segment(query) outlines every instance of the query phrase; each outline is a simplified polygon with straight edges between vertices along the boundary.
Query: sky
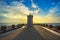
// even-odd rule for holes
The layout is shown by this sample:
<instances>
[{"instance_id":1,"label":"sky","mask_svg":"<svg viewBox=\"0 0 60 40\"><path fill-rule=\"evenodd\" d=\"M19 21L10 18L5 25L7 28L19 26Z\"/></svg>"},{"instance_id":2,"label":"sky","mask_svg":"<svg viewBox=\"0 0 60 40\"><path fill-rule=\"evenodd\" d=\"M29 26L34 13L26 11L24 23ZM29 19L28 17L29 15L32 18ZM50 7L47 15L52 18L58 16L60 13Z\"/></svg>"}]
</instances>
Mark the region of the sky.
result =
<instances>
[{"instance_id":1,"label":"sky","mask_svg":"<svg viewBox=\"0 0 60 40\"><path fill-rule=\"evenodd\" d=\"M0 0L0 23L27 23L27 15L29 15L31 13L33 16L33 23L60 23L60 0Z\"/></svg>"}]
</instances>

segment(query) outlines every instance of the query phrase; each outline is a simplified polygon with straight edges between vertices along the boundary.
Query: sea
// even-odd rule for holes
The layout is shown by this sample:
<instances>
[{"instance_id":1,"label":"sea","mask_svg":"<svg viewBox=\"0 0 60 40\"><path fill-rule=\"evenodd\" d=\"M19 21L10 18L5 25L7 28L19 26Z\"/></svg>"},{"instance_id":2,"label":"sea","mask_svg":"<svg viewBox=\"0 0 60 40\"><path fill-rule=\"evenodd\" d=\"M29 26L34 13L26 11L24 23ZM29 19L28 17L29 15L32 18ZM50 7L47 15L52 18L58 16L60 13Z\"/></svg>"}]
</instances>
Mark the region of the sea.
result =
<instances>
[{"instance_id":1,"label":"sea","mask_svg":"<svg viewBox=\"0 0 60 40\"><path fill-rule=\"evenodd\" d=\"M60 23L44 23L46 24L56 26L60 26Z\"/></svg>"},{"instance_id":2,"label":"sea","mask_svg":"<svg viewBox=\"0 0 60 40\"><path fill-rule=\"evenodd\" d=\"M6 25L6 26L17 25L16 23L0 23L0 27Z\"/></svg>"},{"instance_id":3,"label":"sea","mask_svg":"<svg viewBox=\"0 0 60 40\"><path fill-rule=\"evenodd\" d=\"M6 25L7 26L11 26L12 24L17 25L16 23L0 23L0 27ZM56 26L60 26L60 23L43 23L41 24L46 24Z\"/></svg>"}]
</instances>

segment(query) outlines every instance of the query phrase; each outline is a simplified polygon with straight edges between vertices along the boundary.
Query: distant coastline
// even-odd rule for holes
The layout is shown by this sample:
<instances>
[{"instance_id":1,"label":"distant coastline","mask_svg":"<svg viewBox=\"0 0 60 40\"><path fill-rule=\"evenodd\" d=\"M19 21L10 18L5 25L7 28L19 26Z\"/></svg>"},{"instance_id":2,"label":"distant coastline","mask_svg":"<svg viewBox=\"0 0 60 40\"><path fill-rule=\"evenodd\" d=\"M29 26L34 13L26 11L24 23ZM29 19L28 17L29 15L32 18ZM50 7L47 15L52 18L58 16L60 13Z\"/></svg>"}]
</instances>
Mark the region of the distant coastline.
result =
<instances>
[{"instance_id":1,"label":"distant coastline","mask_svg":"<svg viewBox=\"0 0 60 40\"><path fill-rule=\"evenodd\" d=\"M56 26L60 26L60 23L43 23L41 24L46 24Z\"/></svg>"},{"instance_id":2,"label":"distant coastline","mask_svg":"<svg viewBox=\"0 0 60 40\"><path fill-rule=\"evenodd\" d=\"M16 23L0 23L0 26L5 26L3 25L9 26L14 25L12 24L16 25Z\"/></svg>"},{"instance_id":3,"label":"distant coastline","mask_svg":"<svg viewBox=\"0 0 60 40\"><path fill-rule=\"evenodd\" d=\"M20 23L0 23L0 26L5 26L3 25L9 26L13 24L16 25ZM39 23L42 24L46 24L56 26L60 26L60 23Z\"/></svg>"}]
</instances>

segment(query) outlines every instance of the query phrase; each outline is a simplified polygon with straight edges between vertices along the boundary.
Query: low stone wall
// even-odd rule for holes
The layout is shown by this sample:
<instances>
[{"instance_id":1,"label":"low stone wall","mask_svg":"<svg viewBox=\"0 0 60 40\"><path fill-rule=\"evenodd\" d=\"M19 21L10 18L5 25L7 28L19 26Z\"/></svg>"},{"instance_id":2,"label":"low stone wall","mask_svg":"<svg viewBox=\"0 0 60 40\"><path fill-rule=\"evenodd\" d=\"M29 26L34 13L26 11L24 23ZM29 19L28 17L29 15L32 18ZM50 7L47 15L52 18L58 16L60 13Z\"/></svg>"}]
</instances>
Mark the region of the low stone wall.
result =
<instances>
[{"instance_id":1,"label":"low stone wall","mask_svg":"<svg viewBox=\"0 0 60 40\"><path fill-rule=\"evenodd\" d=\"M48 28L52 30L60 33L60 26L56 26L45 24L41 24L39 25L47 28Z\"/></svg>"}]
</instances>

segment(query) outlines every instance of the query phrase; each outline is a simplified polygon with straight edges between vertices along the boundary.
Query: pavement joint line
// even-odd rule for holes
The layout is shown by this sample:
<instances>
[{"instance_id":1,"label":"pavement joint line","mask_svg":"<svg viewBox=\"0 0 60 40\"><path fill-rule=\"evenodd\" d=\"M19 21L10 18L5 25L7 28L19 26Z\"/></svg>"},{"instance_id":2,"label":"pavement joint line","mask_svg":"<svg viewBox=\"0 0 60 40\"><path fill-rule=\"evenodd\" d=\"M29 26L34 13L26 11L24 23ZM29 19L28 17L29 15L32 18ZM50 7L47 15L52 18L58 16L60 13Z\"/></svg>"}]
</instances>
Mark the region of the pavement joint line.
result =
<instances>
[{"instance_id":1,"label":"pavement joint line","mask_svg":"<svg viewBox=\"0 0 60 40\"><path fill-rule=\"evenodd\" d=\"M45 27L41 27L52 33L58 36L60 36L60 33L54 31Z\"/></svg>"}]
</instances>

